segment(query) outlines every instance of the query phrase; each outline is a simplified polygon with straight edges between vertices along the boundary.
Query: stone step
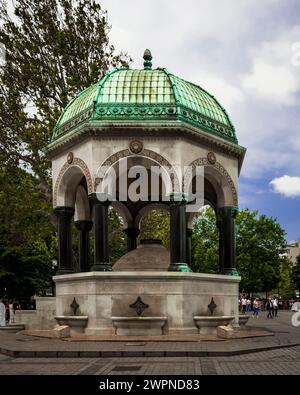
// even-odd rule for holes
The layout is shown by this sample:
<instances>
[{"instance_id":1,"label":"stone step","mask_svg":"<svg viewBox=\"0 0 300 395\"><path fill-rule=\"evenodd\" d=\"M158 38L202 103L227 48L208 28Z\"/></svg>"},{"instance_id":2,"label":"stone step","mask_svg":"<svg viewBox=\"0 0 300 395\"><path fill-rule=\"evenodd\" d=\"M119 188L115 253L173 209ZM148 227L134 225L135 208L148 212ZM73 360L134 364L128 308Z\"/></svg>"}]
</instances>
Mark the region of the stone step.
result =
<instances>
[{"instance_id":1,"label":"stone step","mask_svg":"<svg viewBox=\"0 0 300 395\"><path fill-rule=\"evenodd\" d=\"M25 325L23 324L10 324L3 327L3 326L0 327L0 331L5 332L16 333L20 331L25 329Z\"/></svg>"}]
</instances>

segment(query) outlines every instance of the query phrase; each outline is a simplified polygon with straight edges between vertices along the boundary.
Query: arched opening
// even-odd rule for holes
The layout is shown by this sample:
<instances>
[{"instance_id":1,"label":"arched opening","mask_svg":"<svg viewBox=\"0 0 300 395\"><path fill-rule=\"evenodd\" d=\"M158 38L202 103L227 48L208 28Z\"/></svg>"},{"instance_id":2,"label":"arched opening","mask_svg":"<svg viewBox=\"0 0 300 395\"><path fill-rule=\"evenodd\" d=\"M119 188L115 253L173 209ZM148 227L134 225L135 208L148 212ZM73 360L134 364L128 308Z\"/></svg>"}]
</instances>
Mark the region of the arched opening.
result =
<instances>
[{"instance_id":1,"label":"arched opening","mask_svg":"<svg viewBox=\"0 0 300 395\"><path fill-rule=\"evenodd\" d=\"M140 241L144 240L149 239L159 240L165 248L169 249L170 245L170 218L169 211L167 208L167 206L163 208L154 208L149 205L149 207L142 217L140 221L140 232L139 239Z\"/></svg>"},{"instance_id":2,"label":"arched opening","mask_svg":"<svg viewBox=\"0 0 300 395\"><path fill-rule=\"evenodd\" d=\"M187 256L189 253L188 262L194 271L210 273L224 273L229 271L234 261L235 246L234 229L235 198L234 189L226 177L221 174L215 167L209 165L204 167L204 177L203 206L200 210L196 211L187 212L186 216L187 226ZM192 177L192 189L195 190L195 176Z\"/></svg>"},{"instance_id":3,"label":"arched opening","mask_svg":"<svg viewBox=\"0 0 300 395\"><path fill-rule=\"evenodd\" d=\"M70 166L58 177L56 188L57 193L56 200L56 205L54 212L58 219L59 259L59 273L85 272L90 270L90 259L91 253L89 239L89 233L92 227L91 214L91 208L88 196L88 189L86 176L83 170L78 166Z\"/></svg>"},{"instance_id":4,"label":"arched opening","mask_svg":"<svg viewBox=\"0 0 300 395\"><path fill-rule=\"evenodd\" d=\"M192 256L191 265L193 271L201 273L219 273L219 231L217 225L217 219L215 211L212 206L207 204L194 216L191 241Z\"/></svg>"},{"instance_id":5,"label":"arched opening","mask_svg":"<svg viewBox=\"0 0 300 395\"><path fill-rule=\"evenodd\" d=\"M167 201L167 197L172 191L172 177L168 169L161 165L152 158L146 157L140 155L136 156L133 155L128 157L117 160L110 166L100 168L97 173L98 177L97 194L104 196L109 196L113 200L111 205L119 217L119 228L114 230L116 234L120 234L120 230L122 229L126 237L127 249L127 253L137 248L141 227L141 220L150 211L154 209L158 209L168 210ZM119 237L122 248L117 251L120 253L124 246L124 239ZM164 243L169 245L169 237L164 237ZM110 244L110 256L113 249ZM112 261L114 263L116 255L114 254Z\"/></svg>"}]
</instances>

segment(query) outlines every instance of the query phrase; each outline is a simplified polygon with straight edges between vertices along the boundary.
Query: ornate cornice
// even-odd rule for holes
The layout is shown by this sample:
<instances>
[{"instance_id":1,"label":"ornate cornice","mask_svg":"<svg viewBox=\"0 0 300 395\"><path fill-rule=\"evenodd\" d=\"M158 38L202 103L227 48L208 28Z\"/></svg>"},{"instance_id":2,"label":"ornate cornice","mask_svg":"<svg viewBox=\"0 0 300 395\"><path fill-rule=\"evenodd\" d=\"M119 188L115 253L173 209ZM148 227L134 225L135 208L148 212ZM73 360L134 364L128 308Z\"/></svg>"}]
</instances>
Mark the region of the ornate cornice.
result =
<instances>
[{"instance_id":1,"label":"ornate cornice","mask_svg":"<svg viewBox=\"0 0 300 395\"><path fill-rule=\"evenodd\" d=\"M109 121L116 123L122 122L139 121L145 122L158 121L163 123L169 120L185 122L213 134L232 142L237 143L234 129L228 126L213 120L183 105L161 104L131 104L100 103L95 108L91 106L74 117L69 121L64 124L55 131L53 142L70 132L76 133L76 127L88 120L92 122L98 120L102 122Z\"/></svg>"},{"instance_id":2,"label":"ornate cornice","mask_svg":"<svg viewBox=\"0 0 300 395\"><path fill-rule=\"evenodd\" d=\"M168 121L167 123L153 122L149 123L137 122L112 123L104 122L89 122L78 126L75 133L68 133L49 145L46 150L49 158L52 158L69 149L76 144L90 137L98 139L130 138L141 137L149 137L165 139L166 138L178 138L186 140L190 140L198 144L204 144L209 148L223 152L235 157L239 159L239 169L241 167L246 150L245 148L225 140L204 131L206 130L201 131L197 128L183 122L173 121Z\"/></svg>"}]
</instances>

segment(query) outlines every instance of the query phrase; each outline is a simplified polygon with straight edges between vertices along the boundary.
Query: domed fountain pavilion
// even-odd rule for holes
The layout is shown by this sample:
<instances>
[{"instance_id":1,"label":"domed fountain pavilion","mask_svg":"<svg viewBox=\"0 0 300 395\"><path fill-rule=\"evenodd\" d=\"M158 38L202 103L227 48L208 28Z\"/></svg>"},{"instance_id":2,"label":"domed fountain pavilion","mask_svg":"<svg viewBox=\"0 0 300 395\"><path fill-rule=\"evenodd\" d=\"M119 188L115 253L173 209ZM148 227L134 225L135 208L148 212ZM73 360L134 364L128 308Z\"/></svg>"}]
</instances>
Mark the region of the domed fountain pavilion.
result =
<instances>
[{"instance_id":1,"label":"domed fountain pavilion","mask_svg":"<svg viewBox=\"0 0 300 395\"><path fill-rule=\"evenodd\" d=\"M98 82L87 88L69 103L57 122L48 151L53 171L53 207L58 220L58 271L54 279L56 286L56 313L59 323L73 314L71 304L86 334L100 335L117 334L183 334L197 333L200 328L195 317L211 315L208 304L215 315L230 317L230 321L238 323L238 286L240 279L235 268L235 245L234 220L238 205L238 177L246 149L238 145L235 130L225 110L215 98L199 86L175 76L164 68L152 69L152 55L147 49L144 54L144 68L139 70L122 67L109 72ZM212 206L216 213L220 244L220 274L191 273L191 235L195 212L188 209L193 203L184 192L182 180L174 169L180 169L183 175L189 168L192 191L197 179L196 167L203 168L203 203ZM142 218L154 209L166 209L170 214L170 253L154 242L150 245L136 245ZM165 176L160 175L156 198L148 200L122 196L118 182L124 174L129 186L136 181L129 170L145 167L148 176L153 166L159 167ZM108 218L109 206L115 207L121 217L128 244L128 254L112 267L109 261L108 236ZM99 190L103 194L104 179L112 169L116 175L115 199L108 193L105 199L99 197ZM74 265L72 255L71 224L74 220L79 233L79 267ZM89 232L93 232L93 262L89 256ZM151 177L148 177L147 191L151 189Z\"/></svg>"}]
</instances>

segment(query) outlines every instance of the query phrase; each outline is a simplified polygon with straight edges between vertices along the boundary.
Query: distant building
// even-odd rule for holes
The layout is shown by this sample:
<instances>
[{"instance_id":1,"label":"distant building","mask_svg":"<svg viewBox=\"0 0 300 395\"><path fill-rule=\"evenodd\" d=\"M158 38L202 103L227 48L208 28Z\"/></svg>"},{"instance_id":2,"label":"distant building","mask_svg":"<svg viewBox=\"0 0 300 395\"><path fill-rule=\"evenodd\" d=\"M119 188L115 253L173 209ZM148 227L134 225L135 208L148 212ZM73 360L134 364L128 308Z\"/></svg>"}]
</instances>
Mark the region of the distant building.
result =
<instances>
[{"instance_id":1,"label":"distant building","mask_svg":"<svg viewBox=\"0 0 300 395\"><path fill-rule=\"evenodd\" d=\"M299 254L300 256L300 240L296 240L292 241L288 244L287 249L286 255L289 260L294 264L296 263L297 257Z\"/></svg>"}]
</instances>

